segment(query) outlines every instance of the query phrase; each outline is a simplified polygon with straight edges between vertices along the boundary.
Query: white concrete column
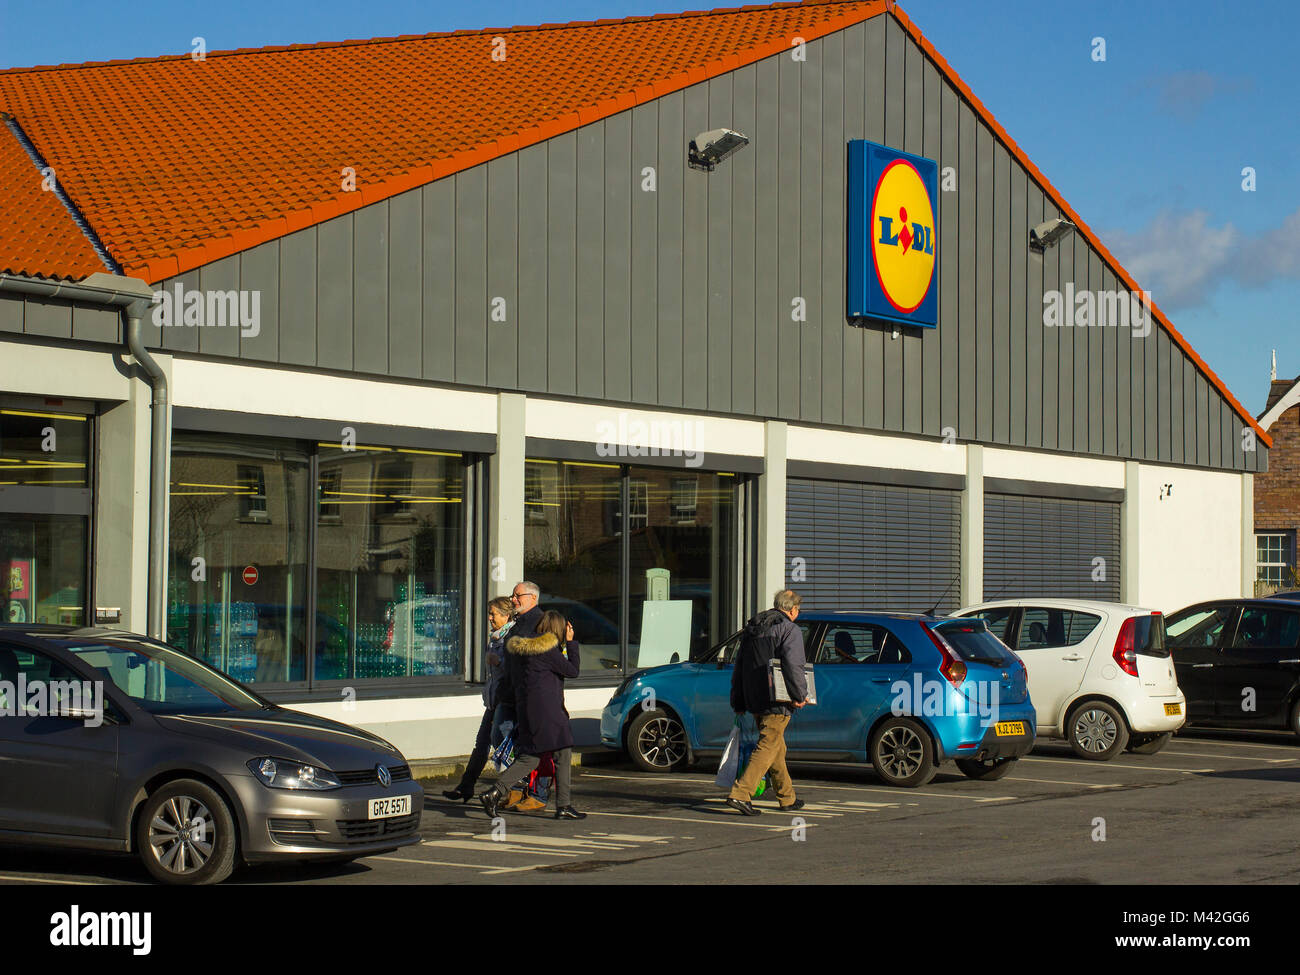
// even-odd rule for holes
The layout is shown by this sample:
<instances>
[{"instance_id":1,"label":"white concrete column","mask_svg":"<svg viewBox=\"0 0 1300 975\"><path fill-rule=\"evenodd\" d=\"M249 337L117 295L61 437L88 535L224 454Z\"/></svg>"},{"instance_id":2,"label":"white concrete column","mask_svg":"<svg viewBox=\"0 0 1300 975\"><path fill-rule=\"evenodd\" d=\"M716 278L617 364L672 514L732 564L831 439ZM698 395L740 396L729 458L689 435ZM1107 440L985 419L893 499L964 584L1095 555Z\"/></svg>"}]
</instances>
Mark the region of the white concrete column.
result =
<instances>
[{"instance_id":1,"label":"white concrete column","mask_svg":"<svg viewBox=\"0 0 1300 975\"><path fill-rule=\"evenodd\" d=\"M1138 462L1129 460L1125 464L1125 498L1121 510L1121 599L1129 605L1142 605L1141 598L1140 532L1142 497L1140 480L1141 466Z\"/></svg>"},{"instance_id":2,"label":"white concrete column","mask_svg":"<svg viewBox=\"0 0 1300 975\"><path fill-rule=\"evenodd\" d=\"M966 447L966 486L961 499L961 576L960 599L962 606L969 606L983 602L984 548L984 487L983 480L984 462L983 445L971 444Z\"/></svg>"},{"instance_id":3,"label":"white concrete column","mask_svg":"<svg viewBox=\"0 0 1300 975\"><path fill-rule=\"evenodd\" d=\"M1249 598L1254 597L1257 574L1257 551L1255 538L1253 474L1241 474L1241 580L1242 596Z\"/></svg>"},{"instance_id":4,"label":"white concrete column","mask_svg":"<svg viewBox=\"0 0 1300 975\"><path fill-rule=\"evenodd\" d=\"M151 389L142 381L131 383L129 399L106 410L99 418L98 482L95 497L96 555L93 607L120 607L122 627L140 633L147 632L147 589L148 579L151 407Z\"/></svg>"},{"instance_id":5,"label":"white concrete column","mask_svg":"<svg viewBox=\"0 0 1300 975\"><path fill-rule=\"evenodd\" d=\"M497 397L497 449L490 459L489 542L489 598L510 594L514 585L523 578L526 432L527 396L517 393L500 393Z\"/></svg>"},{"instance_id":6,"label":"white concrete column","mask_svg":"<svg viewBox=\"0 0 1300 975\"><path fill-rule=\"evenodd\" d=\"M766 608L776 592L786 587L787 568L785 546L788 428L784 421L766 421L764 432L764 472L758 479L758 563L757 570L758 594L758 608Z\"/></svg>"}]
</instances>

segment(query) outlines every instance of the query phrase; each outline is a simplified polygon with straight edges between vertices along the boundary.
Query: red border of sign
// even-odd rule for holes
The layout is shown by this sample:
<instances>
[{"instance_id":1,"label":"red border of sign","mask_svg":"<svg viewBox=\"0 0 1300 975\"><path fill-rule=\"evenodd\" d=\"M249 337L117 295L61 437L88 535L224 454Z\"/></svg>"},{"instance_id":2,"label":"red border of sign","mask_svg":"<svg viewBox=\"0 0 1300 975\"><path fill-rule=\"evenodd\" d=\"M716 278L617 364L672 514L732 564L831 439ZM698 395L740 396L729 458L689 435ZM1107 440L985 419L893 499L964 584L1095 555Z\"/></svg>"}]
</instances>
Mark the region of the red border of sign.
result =
<instances>
[{"instance_id":1,"label":"red border of sign","mask_svg":"<svg viewBox=\"0 0 1300 975\"><path fill-rule=\"evenodd\" d=\"M916 311L929 295L932 286L935 267L937 263L937 254L931 254L932 258L929 277L921 297L916 304L909 308L897 304L892 298L880 275L876 258L875 240L876 204L881 185L888 174L896 165L905 165L912 170L920 183L928 200L929 190L925 181L911 162L904 158L897 158L888 164L881 173L874 188L870 212L869 235L868 240L871 247L873 271L882 294L893 308L904 314L910 314ZM931 222L933 225L935 209L934 201L930 199L931 209Z\"/></svg>"}]
</instances>

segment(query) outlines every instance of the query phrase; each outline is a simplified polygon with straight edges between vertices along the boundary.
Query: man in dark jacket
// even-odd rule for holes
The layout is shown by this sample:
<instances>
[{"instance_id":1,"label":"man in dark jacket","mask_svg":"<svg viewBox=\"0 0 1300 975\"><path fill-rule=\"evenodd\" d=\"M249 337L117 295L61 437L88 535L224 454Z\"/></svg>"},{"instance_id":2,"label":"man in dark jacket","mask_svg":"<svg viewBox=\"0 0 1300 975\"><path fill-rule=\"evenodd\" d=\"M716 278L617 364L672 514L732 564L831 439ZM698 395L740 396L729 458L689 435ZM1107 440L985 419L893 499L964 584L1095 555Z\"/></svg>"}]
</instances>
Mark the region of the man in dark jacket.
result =
<instances>
[{"instance_id":1,"label":"man in dark jacket","mask_svg":"<svg viewBox=\"0 0 1300 975\"><path fill-rule=\"evenodd\" d=\"M750 800L763 776L770 771L772 784L783 812L803 808L803 801L797 799L786 767L784 734L794 710L804 707L808 694L804 671L806 659L802 633L794 621L798 616L802 596L790 590L782 590L774 597L774 608L759 614L746 625L733 668L731 687L731 705L738 716L747 712L755 715L759 733L759 741L742 774L736 781L726 802L747 816L760 815ZM769 684L769 660L778 659L791 702L775 701Z\"/></svg>"}]
</instances>

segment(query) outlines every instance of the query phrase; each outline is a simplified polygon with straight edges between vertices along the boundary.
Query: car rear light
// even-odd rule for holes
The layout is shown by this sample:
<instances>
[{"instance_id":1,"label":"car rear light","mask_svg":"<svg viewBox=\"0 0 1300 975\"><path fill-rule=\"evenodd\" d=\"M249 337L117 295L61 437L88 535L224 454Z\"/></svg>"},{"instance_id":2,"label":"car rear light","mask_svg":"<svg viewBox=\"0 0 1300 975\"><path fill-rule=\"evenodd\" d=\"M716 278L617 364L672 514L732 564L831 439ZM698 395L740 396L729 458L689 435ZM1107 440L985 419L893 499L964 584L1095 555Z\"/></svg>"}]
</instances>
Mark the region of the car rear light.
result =
<instances>
[{"instance_id":1,"label":"car rear light","mask_svg":"<svg viewBox=\"0 0 1300 975\"><path fill-rule=\"evenodd\" d=\"M923 629L940 652L943 659L940 666L940 671L947 680L955 687L959 687L967 675L967 668L965 663L941 635L925 624L921 624Z\"/></svg>"},{"instance_id":2,"label":"car rear light","mask_svg":"<svg viewBox=\"0 0 1300 975\"><path fill-rule=\"evenodd\" d=\"M1135 640L1136 618L1130 617L1123 624L1116 641L1113 653L1113 657L1117 665L1126 673L1135 677L1139 676L1137 671Z\"/></svg>"}]
</instances>

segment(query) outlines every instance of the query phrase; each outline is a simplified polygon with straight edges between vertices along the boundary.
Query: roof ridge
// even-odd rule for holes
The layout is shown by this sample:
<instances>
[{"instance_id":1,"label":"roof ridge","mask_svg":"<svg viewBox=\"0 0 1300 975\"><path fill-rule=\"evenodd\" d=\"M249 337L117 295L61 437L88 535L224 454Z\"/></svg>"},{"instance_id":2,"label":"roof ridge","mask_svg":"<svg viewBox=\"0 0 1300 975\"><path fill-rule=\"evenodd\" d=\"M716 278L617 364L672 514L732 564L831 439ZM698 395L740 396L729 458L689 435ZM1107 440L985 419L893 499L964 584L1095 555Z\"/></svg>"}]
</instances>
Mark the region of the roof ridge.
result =
<instances>
[{"instance_id":1,"label":"roof ridge","mask_svg":"<svg viewBox=\"0 0 1300 975\"><path fill-rule=\"evenodd\" d=\"M570 29L621 26L629 24L801 7L827 6L869 2L869 0L781 0L768 4L749 4L740 6L584 21L438 31L426 33L367 38L322 41L307 43L218 50L205 52L204 59L240 55L290 52L429 40L462 36L528 33ZM133 58L33 66L0 68L0 76L118 66L162 63L192 59L190 52Z\"/></svg>"}]
</instances>

